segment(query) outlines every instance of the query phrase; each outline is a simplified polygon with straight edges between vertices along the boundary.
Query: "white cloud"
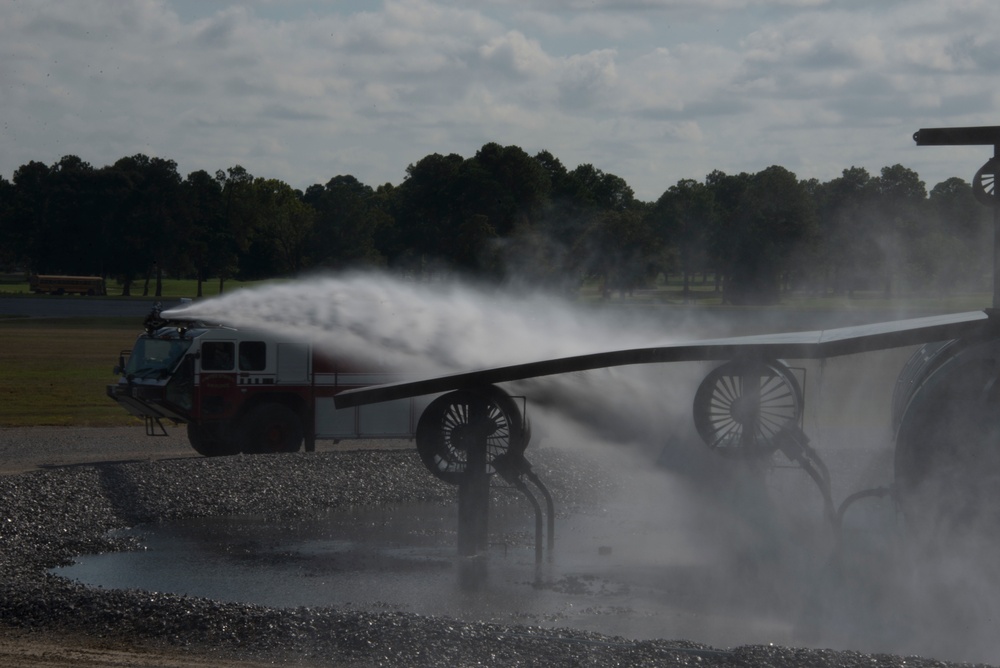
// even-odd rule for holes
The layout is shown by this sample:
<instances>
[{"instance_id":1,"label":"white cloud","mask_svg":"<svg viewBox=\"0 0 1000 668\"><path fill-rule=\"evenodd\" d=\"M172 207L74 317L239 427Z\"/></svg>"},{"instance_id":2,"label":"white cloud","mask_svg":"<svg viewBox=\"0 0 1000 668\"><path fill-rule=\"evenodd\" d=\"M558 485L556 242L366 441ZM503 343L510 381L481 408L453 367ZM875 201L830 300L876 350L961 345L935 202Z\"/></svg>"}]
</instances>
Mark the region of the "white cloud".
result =
<instances>
[{"instance_id":1,"label":"white cloud","mask_svg":"<svg viewBox=\"0 0 1000 668\"><path fill-rule=\"evenodd\" d=\"M503 35L492 39L477 49L485 62L493 64L512 75L520 77L527 75L544 75L551 67L551 60L537 41L527 39L524 35L516 31L510 31Z\"/></svg>"},{"instance_id":2,"label":"white cloud","mask_svg":"<svg viewBox=\"0 0 1000 668\"><path fill-rule=\"evenodd\" d=\"M804 177L833 178L852 164L875 170L902 161L932 182L957 174L969 180L979 165L967 163L970 151L915 149L909 137L918 127L997 124L998 3L974 0L849 3L818 0L676 0L598 3L498 1L472 5L444 0L393 0L380 4L280 0L243 3L158 0L66 2L35 0L4 5L0 26L0 119L0 174L9 179L17 167L33 159L51 163L70 153L98 166L139 151L174 159L182 172L223 169L239 162L254 174L282 179L299 188L351 173L366 183L401 182L407 165L432 152L472 155L486 141L519 145L530 153L546 148L570 167L585 162L625 178L641 198L652 200L680 178L702 178L709 170L752 171L780 163Z\"/></svg>"}]
</instances>

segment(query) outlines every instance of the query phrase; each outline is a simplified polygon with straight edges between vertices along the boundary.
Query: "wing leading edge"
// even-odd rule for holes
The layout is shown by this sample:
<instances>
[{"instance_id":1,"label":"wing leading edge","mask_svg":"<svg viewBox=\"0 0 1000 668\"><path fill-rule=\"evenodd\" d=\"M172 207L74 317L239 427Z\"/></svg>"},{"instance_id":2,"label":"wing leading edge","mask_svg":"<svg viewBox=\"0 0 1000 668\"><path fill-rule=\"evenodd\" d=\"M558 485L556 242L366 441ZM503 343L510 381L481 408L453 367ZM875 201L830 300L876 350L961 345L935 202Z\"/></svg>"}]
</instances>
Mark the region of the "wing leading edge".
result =
<instances>
[{"instance_id":1,"label":"wing leading edge","mask_svg":"<svg viewBox=\"0 0 1000 668\"><path fill-rule=\"evenodd\" d=\"M738 337L673 343L662 346L605 352L553 359L453 374L421 380L399 382L344 391L334 398L336 408L342 408L538 377L610 367L673 362L727 360L739 357L756 357L762 359L817 359L901 347L991 332L991 320L985 311L976 311L824 330Z\"/></svg>"}]
</instances>

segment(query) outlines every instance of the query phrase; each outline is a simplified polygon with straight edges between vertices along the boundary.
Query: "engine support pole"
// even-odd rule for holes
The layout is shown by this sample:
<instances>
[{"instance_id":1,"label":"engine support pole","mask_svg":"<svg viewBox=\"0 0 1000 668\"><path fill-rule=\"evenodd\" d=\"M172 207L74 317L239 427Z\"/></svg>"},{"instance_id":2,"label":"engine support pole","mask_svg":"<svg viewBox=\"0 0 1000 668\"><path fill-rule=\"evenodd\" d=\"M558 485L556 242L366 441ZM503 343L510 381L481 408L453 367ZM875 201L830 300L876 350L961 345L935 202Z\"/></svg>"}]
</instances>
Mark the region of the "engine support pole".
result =
<instances>
[{"instance_id":1,"label":"engine support pole","mask_svg":"<svg viewBox=\"0 0 1000 668\"><path fill-rule=\"evenodd\" d=\"M469 430L463 435L462 444L466 451L466 466L463 478L458 485L458 552L460 556L475 556L488 549L488 522L490 499L490 478L488 468L488 437L492 430L489 424L489 404L484 400L478 399L470 403Z\"/></svg>"},{"instance_id":2,"label":"engine support pole","mask_svg":"<svg viewBox=\"0 0 1000 668\"><path fill-rule=\"evenodd\" d=\"M994 250L993 265L993 293L992 306L995 311L1000 308L1000 201L997 201L995 191L994 193L993 210L994 214L993 235L994 233L993 246ZM994 153L993 164L1000 164L1000 143L994 146Z\"/></svg>"}]
</instances>

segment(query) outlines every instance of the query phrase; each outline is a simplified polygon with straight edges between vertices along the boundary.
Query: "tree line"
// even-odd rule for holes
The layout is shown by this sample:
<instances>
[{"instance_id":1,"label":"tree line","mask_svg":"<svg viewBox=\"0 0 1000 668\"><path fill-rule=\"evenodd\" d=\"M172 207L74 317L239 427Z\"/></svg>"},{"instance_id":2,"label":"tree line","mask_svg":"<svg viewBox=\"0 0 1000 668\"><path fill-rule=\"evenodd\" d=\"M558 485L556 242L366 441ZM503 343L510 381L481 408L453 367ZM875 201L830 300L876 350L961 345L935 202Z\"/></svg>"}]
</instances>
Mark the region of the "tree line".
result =
<instances>
[{"instance_id":1,"label":"tree line","mask_svg":"<svg viewBox=\"0 0 1000 668\"><path fill-rule=\"evenodd\" d=\"M0 178L0 266L44 274L98 275L118 281L127 296L138 282L163 277L197 278L199 297L204 280L249 280L302 275L313 271L379 267L419 277L454 271L485 279L574 291L584 281L599 281L607 291L640 289L661 275L682 275L686 298L693 282L712 280L727 302L738 304L774 303L788 290L806 290L821 294L850 294L857 290L945 292L988 289L991 266L990 211L975 201L970 184L953 177L928 190L915 172L900 165L887 166L877 175L853 166L831 181L801 180L784 167L773 166L756 173L709 173L703 180L681 179L653 202L639 201L624 179L585 163L570 170L547 150L533 156L518 147L487 143L472 157L432 154L407 167L403 182L372 187L344 174L300 191L279 180L253 175L239 165L210 174L202 169L181 177L175 161L138 154L97 169L74 155L49 165L33 161L18 168L10 181Z\"/></svg>"}]
</instances>

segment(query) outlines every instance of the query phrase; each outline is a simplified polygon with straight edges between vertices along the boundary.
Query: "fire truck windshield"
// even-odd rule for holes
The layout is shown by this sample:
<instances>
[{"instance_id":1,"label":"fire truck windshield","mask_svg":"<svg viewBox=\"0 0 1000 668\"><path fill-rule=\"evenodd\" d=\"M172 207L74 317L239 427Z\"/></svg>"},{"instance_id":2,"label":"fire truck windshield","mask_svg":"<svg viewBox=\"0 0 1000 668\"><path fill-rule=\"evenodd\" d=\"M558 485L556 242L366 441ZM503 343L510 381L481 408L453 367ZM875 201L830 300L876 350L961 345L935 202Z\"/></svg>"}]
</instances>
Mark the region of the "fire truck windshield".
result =
<instances>
[{"instance_id":1,"label":"fire truck windshield","mask_svg":"<svg viewBox=\"0 0 1000 668\"><path fill-rule=\"evenodd\" d=\"M191 340L138 338L130 355L124 371L126 376L143 378L164 377L170 374L177 365L191 345Z\"/></svg>"}]
</instances>

